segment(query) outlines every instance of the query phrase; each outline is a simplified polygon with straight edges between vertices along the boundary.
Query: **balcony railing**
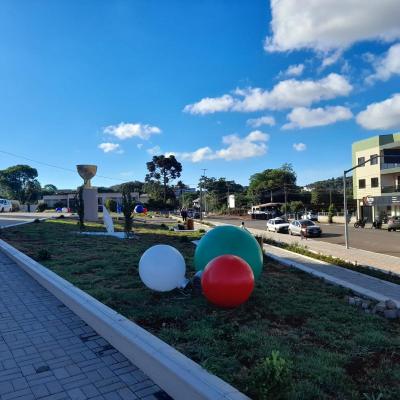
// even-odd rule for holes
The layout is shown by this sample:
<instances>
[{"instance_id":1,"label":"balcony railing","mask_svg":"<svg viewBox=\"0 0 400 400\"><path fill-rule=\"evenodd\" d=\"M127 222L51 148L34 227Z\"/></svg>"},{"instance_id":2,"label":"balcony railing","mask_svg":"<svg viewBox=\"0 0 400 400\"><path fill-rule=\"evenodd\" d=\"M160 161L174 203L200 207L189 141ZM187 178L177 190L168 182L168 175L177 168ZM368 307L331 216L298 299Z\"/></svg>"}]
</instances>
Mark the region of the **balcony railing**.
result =
<instances>
[{"instance_id":1,"label":"balcony railing","mask_svg":"<svg viewBox=\"0 0 400 400\"><path fill-rule=\"evenodd\" d=\"M400 186L383 186L385 187L381 187L381 193L393 193L400 192Z\"/></svg>"},{"instance_id":2,"label":"balcony railing","mask_svg":"<svg viewBox=\"0 0 400 400\"><path fill-rule=\"evenodd\" d=\"M386 169L396 168L400 168L400 163L382 163L381 162L380 167L381 170Z\"/></svg>"}]
</instances>

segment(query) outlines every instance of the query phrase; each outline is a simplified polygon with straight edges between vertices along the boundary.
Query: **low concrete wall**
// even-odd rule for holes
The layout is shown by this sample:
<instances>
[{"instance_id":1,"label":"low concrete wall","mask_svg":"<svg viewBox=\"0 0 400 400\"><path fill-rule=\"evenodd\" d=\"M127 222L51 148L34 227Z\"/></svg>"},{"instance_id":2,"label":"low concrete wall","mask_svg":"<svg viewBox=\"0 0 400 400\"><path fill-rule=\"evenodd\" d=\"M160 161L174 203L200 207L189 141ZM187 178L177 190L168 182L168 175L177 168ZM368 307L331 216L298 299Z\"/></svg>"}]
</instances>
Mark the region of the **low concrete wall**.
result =
<instances>
[{"instance_id":1,"label":"low concrete wall","mask_svg":"<svg viewBox=\"0 0 400 400\"><path fill-rule=\"evenodd\" d=\"M24 270L74 312L119 351L137 366L174 399L191 400L245 400L249 398L221 379L209 373L202 367L142 328L81 290L2 240L0 240L0 250L13 260Z\"/></svg>"}]
</instances>

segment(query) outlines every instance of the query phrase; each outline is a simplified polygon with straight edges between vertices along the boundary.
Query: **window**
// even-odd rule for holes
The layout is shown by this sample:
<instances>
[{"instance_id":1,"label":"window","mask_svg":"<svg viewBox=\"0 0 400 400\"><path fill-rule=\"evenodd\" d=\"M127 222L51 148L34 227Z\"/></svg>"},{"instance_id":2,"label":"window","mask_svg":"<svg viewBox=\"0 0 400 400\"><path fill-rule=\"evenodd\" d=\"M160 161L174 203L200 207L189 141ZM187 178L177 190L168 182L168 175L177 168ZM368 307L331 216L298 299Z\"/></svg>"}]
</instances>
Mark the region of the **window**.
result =
<instances>
[{"instance_id":1,"label":"window","mask_svg":"<svg viewBox=\"0 0 400 400\"><path fill-rule=\"evenodd\" d=\"M374 154L370 156L371 160L370 163L371 165L375 165L378 164L378 155L376 154Z\"/></svg>"},{"instance_id":2,"label":"window","mask_svg":"<svg viewBox=\"0 0 400 400\"><path fill-rule=\"evenodd\" d=\"M365 189L366 187L366 180L364 179L360 179L359 182L359 189Z\"/></svg>"},{"instance_id":3,"label":"window","mask_svg":"<svg viewBox=\"0 0 400 400\"><path fill-rule=\"evenodd\" d=\"M359 165L365 162L365 157L358 157L358 165ZM362 166L364 166L363 164Z\"/></svg>"},{"instance_id":4,"label":"window","mask_svg":"<svg viewBox=\"0 0 400 400\"><path fill-rule=\"evenodd\" d=\"M379 178L371 178L371 187L374 188L379 187Z\"/></svg>"}]
</instances>

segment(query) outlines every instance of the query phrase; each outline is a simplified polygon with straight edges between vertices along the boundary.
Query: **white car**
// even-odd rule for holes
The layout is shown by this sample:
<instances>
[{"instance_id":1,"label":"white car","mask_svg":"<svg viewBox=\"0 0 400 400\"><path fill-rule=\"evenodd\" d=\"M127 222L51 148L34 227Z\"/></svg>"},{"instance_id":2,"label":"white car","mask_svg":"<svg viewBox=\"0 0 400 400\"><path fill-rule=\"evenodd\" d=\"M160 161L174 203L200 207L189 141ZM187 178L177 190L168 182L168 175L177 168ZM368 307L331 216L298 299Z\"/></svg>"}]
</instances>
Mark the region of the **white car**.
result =
<instances>
[{"instance_id":1,"label":"white car","mask_svg":"<svg viewBox=\"0 0 400 400\"><path fill-rule=\"evenodd\" d=\"M302 219L307 219L313 221L318 221L318 215L315 213L311 212L307 212L307 213L302 215Z\"/></svg>"},{"instance_id":2,"label":"white car","mask_svg":"<svg viewBox=\"0 0 400 400\"><path fill-rule=\"evenodd\" d=\"M280 233L284 232L288 232L289 225L290 224L283 219L278 217L277 217L267 221L267 229L268 231L272 231Z\"/></svg>"},{"instance_id":3,"label":"white car","mask_svg":"<svg viewBox=\"0 0 400 400\"><path fill-rule=\"evenodd\" d=\"M11 212L12 210L12 204L10 200L4 199L0 199L0 212Z\"/></svg>"}]
</instances>

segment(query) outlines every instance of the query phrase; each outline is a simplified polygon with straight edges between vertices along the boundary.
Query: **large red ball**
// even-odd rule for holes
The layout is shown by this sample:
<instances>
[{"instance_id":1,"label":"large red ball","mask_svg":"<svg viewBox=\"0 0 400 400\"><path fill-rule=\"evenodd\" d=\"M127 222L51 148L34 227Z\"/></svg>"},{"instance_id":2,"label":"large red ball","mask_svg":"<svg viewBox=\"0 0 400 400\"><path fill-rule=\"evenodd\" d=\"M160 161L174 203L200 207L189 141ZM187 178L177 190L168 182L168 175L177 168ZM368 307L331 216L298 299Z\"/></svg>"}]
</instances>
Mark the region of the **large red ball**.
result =
<instances>
[{"instance_id":1,"label":"large red ball","mask_svg":"<svg viewBox=\"0 0 400 400\"><path fill-rule=\"evenodd\" d=\"M248 300L254 288L254 275L252 270L248 263L238 256L230 255L222 255L211 260L207 265L202 275L201 282L204 295L210 302L218 306L228 308L236 307Z\"/></svg>"}]
</instances>

